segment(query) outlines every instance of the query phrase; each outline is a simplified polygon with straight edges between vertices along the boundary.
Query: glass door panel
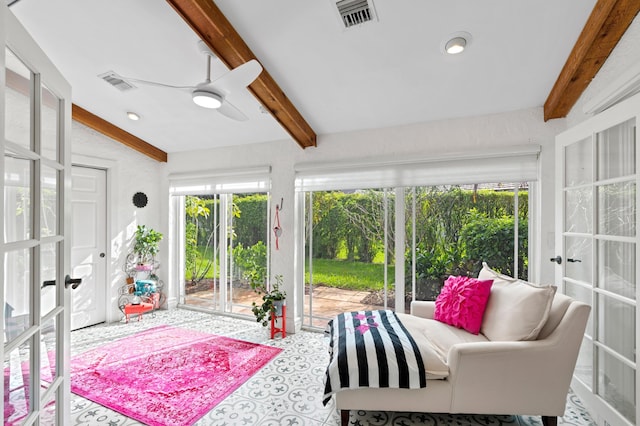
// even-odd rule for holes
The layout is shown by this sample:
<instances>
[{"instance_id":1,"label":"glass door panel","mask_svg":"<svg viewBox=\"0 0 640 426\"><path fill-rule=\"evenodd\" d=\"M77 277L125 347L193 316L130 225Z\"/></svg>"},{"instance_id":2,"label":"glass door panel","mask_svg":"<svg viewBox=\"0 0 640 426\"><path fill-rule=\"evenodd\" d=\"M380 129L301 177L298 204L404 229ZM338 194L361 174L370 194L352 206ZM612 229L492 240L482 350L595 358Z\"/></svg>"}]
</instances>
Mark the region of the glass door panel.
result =
<instances>
[{"instance_id":1,"label":"glass door panel","mask_svg":"<svg viewBox=\"0 0 640 426\"><path fill-rule=\"evenodd\" d=\"M636 397L635 370L607 352L604 349L598 348L598 394L622 415L633 424L635 424L635 413L636 409L635 404Z\"/></svg>"},{"instance_id":2,"label":"glass door panel","mask_svg":"<svg viewBox=\"0 0 640 426\"><path fill-rule=\"evenodd\" d=\"M58 152L57 148L58 134L58 119L59 115L60 101L47 87L43 85L42 90L41 132L41 153L43 157L53 160L57 160Z\"/></svg>"},{"instance_id":3,"label":"glass door panel","mask_svg":"<svg viewBox=\"0 0 640 426\"><path fill-rule=\"evenodd\" d=\"M31 72L17 56L9 49L5 49L6 70L5 75L6 79L5 96L5 136L7 141L17 144L31 150L31 105L30 101L31 83Z\"/></svg>"},{"instance_id":4,"label":"glass door panel","mask_svg":"<svg viewBox=\"0 0 640 426\"><path fill-rule=\"evenodd\" d=\"M599 233L607 235L626 236L635 237L636 229L635 217L636 213L636 187L635 182L622 182L598 187L599 225Z\"/></svg>"},{"instance_id":5,"label":"glass door panel","mask_svg":"<svg viewBox=\"0 0 640 426\"><path fill-rule=\"evenodd\" d=\"M304 324L309 326L322 328L332 318L341 312L350 311L386 309L395 310L392 283L395 275L394 244L393 234L395 211L395 195L392 189L363 189L352 191L318 191L305 193L306 237Z\"/></svg>"},{"instance_id":6,"label":"glass door panel","mask_svg":"<svg viewBox=\"0 0 640 426\"><path fill-rule=\"evenodd\" d=\"M9 353L5 353L4 364L4 420L5 424L21 424L24 419L28 416L32 408L30 390L31 382L30 377L31 373L30 354L30 340L27 341Z\"/></svg>"},{"instance_id":7,"label":"glass door panel","mask_svg":"<svg viewBox=\"0 0 640 426\"><path fill-rule=\"evenodd\" d=\"M55 282L57 275L56 260L58 255L57 252L57 243L47 243L41 245L40 250L41 267L40 276L41 284L40 288L41 300L41 317L45 317L49 313L56 308L56 289Z\"/></svg>"},{"instance_id":8,"label":"glass door panel","mask_svg":"<svg viewBox=\"0 0 640 426\"><path fill-rule=\"evenodd\" d=\"M631 305L602 294L598 295L598 340L613 351L634 362L635 362L635 330L631 327L620 327L621 324L635 324L635 307Z\"/></svg>"},{"instance_id":9,"label":"glass door panel","mask_svg":"<svg viewBox=\"0 0 640 426\"><path fill-rule=\"evenodd\" d=\"M40 375L41 385L43 389L47 389L51 384L57 378L58 374L56 366L57 342L57 338L58 322L55 316L47 321L43 322L41 336L42 345L41 343L40 364L41 364Z\"/></svg>"},{"instance_id":10,"label":"glass door panel","mask_svg":"<svg viewBox=\"0 0 640 426\"><path fill-rule=\"evenodd\" d=\"M597 134L598 146L598 179L603 180L632 175L636 173L635 130L635 120L629 120L611 128L605 130Z\"/></svg>"},{"instance_id":11,"label":"glass door panel","mask_svg":"<svg viewBox=\"0 0 640 426\"><path fill-rule=\"evenodd\" d=\"M229 297L231 312L252 315L251 311L252 303L262 304L262 296L256 293L251 287L252 282L266 285L274 279L268 276L267 253L267 238L269 230L269 210L268 193L257 193L253 194L232 194L230 207L231 229L230 247L231 281Z\"/></svg>"},{"instance_id":12,"label":"glass door panel","mask_svg":"<svg viewBox=\"0 0 640 426\"><path fill-rule=\"evenodd\" d=\"M566 261L565 274L567 278L585 282L590 284L593 280L592 275L592 240L588 238L568 236L565 239L565 250L567 258Z\"/></svg>"},{"instance_id":13,"label":"glass door panel","mask_svg":"<svg viewBox=\"0 0 640 426\"><path fill-rule=\"evenodd\" d=\"M41 198L40 221L40 229L41 237L48 237L57 235L58 229L57 225L58 221L57 213L58 207L58 192L59 182L58 184L59 175L58 170L52 167L41 165Z\"/></svg>"},{"instance_id":14,"label":"glass door panel","mask_svg":"<svg viewBox=\"0 0 640 426\"><path fill-rule=\"evenodd\" d=\"M636 248L635 244L626 242L599 240L598 269L598 287L633 300L636 300Z\"/></svg>"},{"instance_id":15,"label":"glass door panel","mask_svg":"<svg viewBox=\"0 0 640 426\"><path fill-rule=\"evenodd\" d=\"M30 303L31 297L31 279L30 268L31 260L30 249L24 249L20 250L15 250L5 253L4 260L4 303L5 335L4 340L5 344L10 342L17 338L30 327L32 323L31 316L31 307Z\"/></svg>"},{"instance_id":16,"label":"glass door panel","mask_svg":"<svg viewBox=\"0 0 640 426\"><path fill-rule=\"evenodd\" d=\"M4 242L13 242L31 239L32 235L31 207L32 187L31 183L32 169L32 161L5 155L4 161L5 165L4 188Z\"/></svg>"},{"instance_id":17,"label":"glass door panel","mask_svg":"<svg viewBox=\"0 0 640 426\"><path fill-rule=\"evenodd\" d=\"M219 303L220 257L220 241L219 237L220 221L220 201L218 195L199 195L180 197L184 205L185 218L184 243L185 274L184 281L184 304L216 309Z\"/></svg>"},{"instance_id":18,"label":"glass door panel","mask_svg":"<svg viewBox=\"0 0 640 426\"><path fill-rule=\"evenodd\" d=\"M565 190L565 214L566 232L581 233L591 233L593 229L593 203L592 188L569 189Z\"/></svg>"},{"instance_id":19,"label":"glass door panel","mask_svg":"<svg viewBox=\"0 0 640 426\"><path fill-rule=\"evenodd\" d=\"M578 142L572 144L565 147L565 157L567 161L564 168L565 174L565 178L564 182L566 187L573 187L591 183L593 179L593 173L592 169L593 159L591 138L586 138Z\"/></svg>"}]
</instances>

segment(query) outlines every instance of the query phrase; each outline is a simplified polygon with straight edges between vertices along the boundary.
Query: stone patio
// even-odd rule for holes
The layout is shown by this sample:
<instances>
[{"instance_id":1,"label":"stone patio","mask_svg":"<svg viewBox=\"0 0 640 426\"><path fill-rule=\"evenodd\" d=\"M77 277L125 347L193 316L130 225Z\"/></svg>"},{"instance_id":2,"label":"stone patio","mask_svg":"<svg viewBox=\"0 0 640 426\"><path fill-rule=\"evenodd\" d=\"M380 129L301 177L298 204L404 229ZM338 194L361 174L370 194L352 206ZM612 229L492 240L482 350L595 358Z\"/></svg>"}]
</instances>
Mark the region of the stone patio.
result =
<instances>
[{"instance_id":1,"label":"stone patio","mask_svg":"<svg viewBox=\"0 0 640 426\"><path fill-rule=\"evenodd\" d=\"M353 311L383 309L380 305L365 304L361 302L371 293L367 291L357 291L341 289L325 286L315 286L313 290L313 318L309 318L310 307L309 309L310 298L308 294L305 295L304 310L305 314L304 325L323 328L327 321L339 313ZM251 305L253 301L257 303L261 302L261 296L250 289L242 288L233 288L233 304L231 313L252 316ZM219 289L215 288L213 290L199 291L187 295L185 299L185 305L206 309L217 310L219 304L217 299ZM388 309L394 309L390 305Z\"/></svg>"}]
</instances>

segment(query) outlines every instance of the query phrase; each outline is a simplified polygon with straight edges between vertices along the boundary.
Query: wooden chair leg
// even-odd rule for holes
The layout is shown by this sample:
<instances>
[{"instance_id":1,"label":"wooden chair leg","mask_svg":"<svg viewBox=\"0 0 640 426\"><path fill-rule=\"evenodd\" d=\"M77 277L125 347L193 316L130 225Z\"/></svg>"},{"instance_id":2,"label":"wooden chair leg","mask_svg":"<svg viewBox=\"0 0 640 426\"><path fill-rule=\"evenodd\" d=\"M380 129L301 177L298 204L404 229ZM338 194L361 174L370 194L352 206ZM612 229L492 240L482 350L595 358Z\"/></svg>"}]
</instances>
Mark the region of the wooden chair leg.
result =
<instances>
[{"instance_id":1,"label":"wooden chair leg","mask_svg":"<svg viewBox=\"0 0 640 426\"><path fill-rule=\"evenodd\" d=\"M341 410L341 426L348 426L349 422L349 417L350 411L348 410Z\"/></svg>"},{"instance_id":2,"label":"wooden chair leg","mask_svg":"<svg viewBox=\"0 0 640 426\"><path fill-rule=\"evenodd\" d=\"M557 426L558 422L557 417L553 416L542 416L542 422L544 426Z\"/></svg>"}]
</instances>

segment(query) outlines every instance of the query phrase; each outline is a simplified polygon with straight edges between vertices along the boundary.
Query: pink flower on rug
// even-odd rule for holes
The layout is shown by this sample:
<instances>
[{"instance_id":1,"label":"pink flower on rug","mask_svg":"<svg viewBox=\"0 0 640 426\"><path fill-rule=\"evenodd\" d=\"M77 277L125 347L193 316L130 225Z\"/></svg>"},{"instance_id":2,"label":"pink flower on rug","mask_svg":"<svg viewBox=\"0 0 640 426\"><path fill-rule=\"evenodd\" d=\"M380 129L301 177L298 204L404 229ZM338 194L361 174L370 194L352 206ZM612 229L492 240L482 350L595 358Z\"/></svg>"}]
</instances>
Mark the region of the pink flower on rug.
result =
<instances>
[{"instance_id":1,"label":"pink flower on rug","mask_svg":"<svg viewBox=\"0 0 640 426\"><path fill-rule=\"evenodd\" d=\"M229 395L278 354L282 349L220 336L166 326L160 326L108 344L74 357L71 361L71 384L72 392L149 425L191 425Z\"/></svg>"}]
</instances>

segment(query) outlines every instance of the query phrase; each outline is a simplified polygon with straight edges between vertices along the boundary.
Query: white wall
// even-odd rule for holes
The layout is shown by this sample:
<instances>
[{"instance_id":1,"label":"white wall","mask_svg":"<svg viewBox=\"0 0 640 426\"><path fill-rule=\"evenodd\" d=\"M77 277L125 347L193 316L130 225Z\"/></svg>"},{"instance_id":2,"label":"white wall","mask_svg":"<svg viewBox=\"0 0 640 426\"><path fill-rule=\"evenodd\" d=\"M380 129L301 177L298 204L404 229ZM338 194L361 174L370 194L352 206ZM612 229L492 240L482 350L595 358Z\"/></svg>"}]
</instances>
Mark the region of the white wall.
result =
<instances>
[{"instance_id":1,"label":"white wall","mask_svg":"<svg viewBox=\"0 0 640 426\"><path fill-rule=\"evenodd\" d=\"M531 144L541 144L541 203L538 207L540 218L536 238L542 241L538 255L543 261L534 272L539 282L552 282L555 270L549 266L548 259L555 256L553 244L554 210L553 205L554 157L553 147L555 135L565 129L565 120L553 120L544 124L542 108L525 110L485 116L416 124L392 128L378 129L319 136L317 148L301 149L295 142L288 140L231 148L222 148L193 152L185 152L169 154L168 173L178 173L272 165L272 199L278 201L284 197L284 210L281 215L281 224L284 232L280 240L280 250L276 253L272 245L272 274L284 274L288 294L293 294L292 281L286 278L294 276L294 217L293 213L294 183L294 165L298 163L377 159L438 156L450 153L475 151L480 152L485 149Z\"/></svg>"},{"instance_id":2,"label":"white wall","mask_svg":"<svg viewBox=\"0 0 640 426\"><path fill-rule=\"evenodd\" d=\"M72 156L74 165L83 165L106 169L108 174L107 255L107 300L107 322L121 320L122 315L117 306L118 288L125 283L126 276L123 268L137 225L146 225L167 235L167 208L166 203L168 188L163 177L166 164L155 161L79 123L74 121L71 134ZM165 237L160 246L159 258L161 265L158 275L164 279L168 258L167 241ZM143 208L136 208L131 201L133 196L137 191L144 192L148 197L148 205Z\"/></svg>"}]
</instances>

